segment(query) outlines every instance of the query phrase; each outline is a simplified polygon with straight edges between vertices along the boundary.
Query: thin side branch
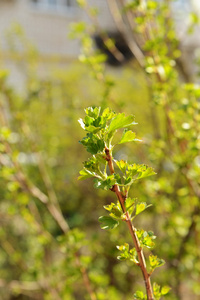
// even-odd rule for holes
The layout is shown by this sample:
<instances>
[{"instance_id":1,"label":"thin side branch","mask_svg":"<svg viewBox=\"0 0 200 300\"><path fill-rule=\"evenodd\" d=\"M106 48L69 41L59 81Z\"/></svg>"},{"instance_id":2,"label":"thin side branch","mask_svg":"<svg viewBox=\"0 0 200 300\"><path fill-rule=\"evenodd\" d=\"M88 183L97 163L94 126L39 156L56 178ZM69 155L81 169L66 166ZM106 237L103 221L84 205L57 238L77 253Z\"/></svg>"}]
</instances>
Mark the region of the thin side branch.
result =
<instances>
[{"instance_id":1,"label":"thin side branch","mask_svg":"<svg viewBox=\"0 0 200 300\"><path fill-rule=\"evenodd\" d=\"M90 296L90 300L97 300L96 296L91 286L90 280L87 273L86 269L81 265L79 255L77 252L76 255L75 253L77 267L79 268L82 275L85 286L85 287L87 291Z\"/></svg>"},{"instance_id":2,"label":"thin side branch","mask_svg":"<svg viewBox=\"0 0 200 300\"><path fill-rule=\"evenodd\" d=\"M144 55L140 48L136 42L134 38L132 38L132 28L131 28L125 24L121 14L120 12L120 8L119 8L116 0L111 0L113 1L107 1L111 14L119 31L126 39L128 43L128 45L133 54L137 60L139 64L143 69L144 65Z\"/></svg>"}]
</instances>

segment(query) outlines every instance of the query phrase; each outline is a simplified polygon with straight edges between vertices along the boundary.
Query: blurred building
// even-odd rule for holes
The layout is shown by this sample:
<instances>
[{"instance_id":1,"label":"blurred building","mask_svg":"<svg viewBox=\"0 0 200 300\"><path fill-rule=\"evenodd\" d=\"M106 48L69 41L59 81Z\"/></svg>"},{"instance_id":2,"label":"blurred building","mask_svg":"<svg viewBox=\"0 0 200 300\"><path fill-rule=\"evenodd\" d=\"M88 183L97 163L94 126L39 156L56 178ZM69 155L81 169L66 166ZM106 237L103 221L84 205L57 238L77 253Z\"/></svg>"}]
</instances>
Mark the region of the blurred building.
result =
<instances>
[{"instance_id":1,"label":"blurred building","mask_svg":"<svg viewBox=\"0 0 200 300\"><path fill-rule=\"evenodd\" d=\"M80 21L90 21L85 12L78 7L75 0L0 0L0 33L1 47L5 50L4 36L7 29L14 23L18 23L22 25L28 38L37 46L39 52L47 55L58 54L69 58L76 57L79 52L79 45L77 41L72 41L67 38L70 28L70 23ZM200 13L200 1L196 0L176 0L174 3L174 15L177 20L180 35L184 35L188 21L185 17L192 6L195 8L195 11ZM97 7L99 11L99 23L102 28L111 32L116 31L115 23L109 10L108 0L87 0L89 5ZM185 44L192 43L192 47L199 43L200 43L200 39L194 38L188 38ZM119 2L115 0L114 2Z\"/></svg>"},{"instance_id":2,"label":"blurred building","mask_svg":"<svg viewBox=\"0 0 200 300\"><path fill-rule=\"evenodd\" d=\"M75 0L0 0L0 31L1 47L5 50L6 48L4 36L7 29L14 23L18 23L24 28L26 36L36 45L40 53L47 55L59 55L70 58L76 57L79 52L79 45L77 41L70 40L67 38L70 28L70 23L74 22L83 21L91 22L90 21L85 12L78 7ZM91 0L87 2L94 6L98 7L99 13L99 23L103 29L114 29L114 23L109 12L107 1L103 0Z\"/></svg>"},{"instance_id":3,"label":"blurred building","mask_svg":"<svg viewBox=\"0 0 200 300\"><path fill-rule=\"evenodd\" d=\"M0 49L5 58L8 54L8 49L5 37L7 30L15 23L20 24L24 30L26 35L32 42L47 61L56 55L63 61L67 62L77 57L80 50L80 46L78 40L70 40L68 36L70 29L70 23L82 21L91 22L85 11L79 8L75 0L0 0ZM188 13L193 6L196 12L200 14L200 0L177 0L173 2L174 16L176 20L179 35L182 40L182 44L186 52L194 54L194 50L200 45L200 40L197 33L188 37L186 33L189 20ZM120 3L120 0L113 0L109 3L109 0L87 0L89 5L97 7L99 12L98 21L100 28L105 30L113 35L118 41L117 47L120 51L124 52L128 59L131 55L122 36L118 36L118 30L109 8L110 3ZM97 35L96 40L97 46L102 47L102 42ZM114 64L111 56L109 61Z\"/></svg>"},{"instance_id":4,"label":"blurred building","mask_svg":"<svg viewBox=\"0 0 200 300\"><path fill-rule=\"evenodd\" d=\"M8 36L17 33L17 27L13 24L19 24L23 29L25 35L38 50L41 56L43 66L43 70L54 62L61 62L62 66L77 58L80 51L80 45L78 40L73 40L68 38L71 23L82 21L91 22L86 13L77 5L76 0L0 0L0 63L3 62L3 65L10 70L9 80L18 87L23 87L24 72L19 70L19 64L16 64L12 54L11 48L8 42ZM88 4L97 7L99 12L98 21L101 27L100 28L113 30L115 26L110 14L106 0L89 0ZM21 44L14 43L18 50L20 50ZM23 56L17 60L19 61L23 62L24 58Z\"/></svg>"}]
</instances>

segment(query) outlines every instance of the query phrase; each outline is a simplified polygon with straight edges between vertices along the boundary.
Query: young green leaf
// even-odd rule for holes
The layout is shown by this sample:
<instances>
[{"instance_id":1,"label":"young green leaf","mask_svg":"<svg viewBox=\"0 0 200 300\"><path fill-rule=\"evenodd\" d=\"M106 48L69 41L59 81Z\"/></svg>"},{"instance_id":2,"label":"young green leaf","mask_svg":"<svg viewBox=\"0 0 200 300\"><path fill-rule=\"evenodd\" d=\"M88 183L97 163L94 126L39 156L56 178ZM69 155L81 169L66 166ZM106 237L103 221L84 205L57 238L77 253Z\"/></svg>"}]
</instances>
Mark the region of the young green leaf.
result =
<instances>
[{"instance_id":1,"label":"young green leaf","mask_svg":"<svg viewBox=\"0 0 200 300\"><path fill-rule=\"evenodd\" d=\"M146 299L144 297L144 295L142 291L137 291L134 295L134 300L138 299L137 300L139 299L140 300Z\"/></svg>"},{"instance_id":2,"label":"young green leaf","mask_svg":"<svg viewBox=\"0 0 200 300\"><path fill-rule=\"evenodd\" d=\"M89 107L85 109L86 114L90 117L94 118L94 119L98 117L100 113L101 109L101 107Z\"/></svg>"},{"instance_id":3,"label":"young green leaf","mask_svg":"<svg viewBox=\"0 0 200 300\"><path fill-rule=\"evenodd\" d=\"M127 210L129 210L129 208L135 205L136 199L137 198L132 198L128 197L125 202L126 211Z\"/></svg>"},{"instance_id":4,"label":"young green leaf","mask_svg":"<svg viewBox=\"0 0 200 300\"><path fill-rule=\"evenodd\" d=\"M153 248L155 244L153 241L156 237L153 233L154 232L148 231L150 232L144 231L142 228L141 230L137 230L136 233L140 242L140 244L147 247L148 248Z\"/></svg>"},{"instance_id":5,"label":"young green leaf","mask_svg":"<svg viewBox=\"0 0 200 300\"><path fill-rule=\"evenodd\" d=\"M113 209L116 205L116 204L112 202L111 204L103 206L106 210L110 211L114 210Z\"/></svg>"},{"instance_id":6,"label":"young green leaf","mask_svg":"<svg viewBox=\"0 0 200 300\"><path fill-rule=\"evenodd\" d=\"M129 251L130 255L130 261L131 261L138 265L139 262L137 258L137 252L135 248L133 248Z\"/></svg>"},{"instance_id":7,"label":"young green leaf","mask_svg":"<svg viewBox=\"0 0 200 300\"><path fill-rule=\"evenodd\" d=\"M125 202L126 211L128 212L130 216L132 215L135 209L135 204L137 199L136 198L132 198L128 197Z\"/></svg>"},{"instance_id":8,"label":"young green leaf","mask_svg":"<svg viewBox=\"0 0 200 300\"><path fill-rule=\"evenodd\" d=\"M145 210L146 206L147 206L146 203L139 203L141 204L137 204L136 207L136 215L140 214L141 212Z\"/></svg>"},{"instance_id":9,"label":"young green leaf","mask_svg":"<svg viewBox=\"0 0 200 300\"><path fill-rule=\"evenodd\" d=\"M136 205L136 215L140 214L142 212L149 207L153 205L152 204L148 205L147 204L146 202L142 202Z\"/></svg>"},{"instance_id":10,"label":"young green leaf","mask_svg":"<svg viewBox=\"0 0 200 300\"><path fill-rule=\"evenodd\" d=\"M124 244L119 246L116 246L119 251L121 251L121 254L118 256L117 257L118 260L126 260L130 258L129 248L129 244L127 243Z\"/></svg>"},{"instance_id":11,"label":"young green leaf","mask_svg":"<svg viewBox=\"0 0 200 300\"><path fill-rule=\"evenodd\" d=\"M130 164L132 165L127 164L126 176L127 180L129 178L133 179L131 181L131 183L137 179L139 179L156 174L152 168L147 166L143 164Z\"/></svg>"},{"instance_id":12,"label":"young green leaf","mask_svg":"<svg viewBox=\"0 0 200 300\"><path fill-rule=\"evenodd\" d=\"M84 168L85 169L83 169L79 172L80 176L79 175L78 180L84 180L95 176L96 174L95 173L88 170Z\"/></svg>"},{"instance_id":13,"label":"young green leaf","mask_svg":"<svg viewBox=\"0 0 200 300\"><path fill-rule=\"evenodd\" d=\"M107 178L105 180L98 178L95 179L95 182L94 187L99 189L99 188L104 190L108 190L111 189L114 184L115 184L116 180L114 175L109 175L111 176L107 176Z\"/></svg>"},{"instance_id":14,"label":"young green leaf","mask_svg":"<svg viewBox=\"0 0 200 300\"><path fill-rule=\"evenodd\" d=\"M119 222L111 217L109 216L101 216L100 218L99 216L99 221L101 224L100 223L101 229L112 229L116 228L119 224Z\"/></svg>"},{"instance_id":15,"label":"young green leaf","mask_svg":"<svg viewBox=\"0 0 200 300\"><path fill-rule=\"evenodd\" d=\"M81 144L85 146L88 152L92 154L102 153L105 147L105 143L103 139L101 139L96 135L92 133L87 133L86 137L83 138L80 142Z\"/></svg>"},{"instance_id":16,"label":"young green leaf","mask_svg":"<svg viewBox=\"0 0 200 300\"><path fill-rule=\"evenodd\" d=\"M109 205L104 206L105 209L109 211L110 211L111 214L110 215L111 217L116 218L121 218L121 217L123 213L121 208L120 205L116 205L115 203L112 203Z\"/></svg>"},{"instance_id":17,"label":"young green leaf","mask_svg":"<svg viewBox=\"0 0 200 300\"><path fill-rule=\"evenodd\" d=\"M95 158L97 157L93 156L91 158L84 162L84 167L90 171L95 171L99 170L99 161Z\"/></svg>"},{"instance_id":18,"label":"young green leaf","mask_svg":"<svg viewBox=\"0 0 200 300\"><path fill-rule=\"evenodd\" d=\"M155 299L158 300L161 298L161 289L160 285L158 285L155 281L153 284L153 291Z\"/></svg>"},{"instance_id":19,"label":"young green leaf","mask_svg":"<svg viewBox=\"0 0 200 300\"><path fill-rule=\"evenodd\" d=\"M129 131L125 130L124 130L123 134L119 143L120 144L128 142L136 141L140 141L137 139L135 139L136 135L135 133L130 130Z\"/></svg>"},{"instance_id":20,"label":"young green leaf","mask_svg":"<svg viewBox=\"0 0 200 300\"><path fill-rule=\"evenodd\" d=\"M120 128L124 128L130 126L130 125L134 125L138 124L134 121L134 116L132 115L130 115L126 117L124 113L119 113L121 114L118 114L112 119L109 127L108 132L114 131Z\"/></svg>"},{"instance_id":21,"label":"young green leaf","mask_svg":"<svg viewBox=\"0 0 200 300\"><path fill-rule=\"evenodd\" d=\"M109 108L107 108L103 111L102 116L102 117L108 120L112 119L115 115L115 113Z\"/></svg>"},{"instance_id":22,"label":"young green leaf","mask_svg":"<svg viewBox=\"0 0 200 300\"><path fill-rule=\"evenodd\" d=\"M156 174L153 169L154 168L149 167L145 165L141 165L141 166L137 171L139 174L137 178L138 179L139 179L153 175L154 175Z\"/></svg>"},{"instance_id":23,"label":"young green leaf","mask_svg":"<svg viewBox=\"0 0 200 300\"><path fill-rule=\"evenodd\" d=\"M126 252L124 251L128 252L129 250L129 244L127 243L122 244L124 245L116 246L116 247L119 251Z\"/></svg>"},{"instance_id":24,"label":"young green leaf","mask_svg":"<svg viewBox=\"0 0 200 300\"><path fill-rule=\"evenodd\" d=\"M102 118L104 117L99 116L95 118L92 117L87 115L84 120L82 119L80 119L78 120L81 126L84 130L92 133L96 133L100 131L100 130L106 126L106 119Z\"/></svg>"},{"instance_id":25,"label":"young green leaf","mask_svg":"<svg viewBox=\"0 0 200 300\"><path fill-rule=\"evenodd\" d=\"M152 273L154 269L161 266L165 264L165 261L162 259L158 258L158 257L151 254L149 255L149 259L151 270Z\"/></svg>"},{"instance_id":26,"label":"young green leaf","mask_svg":"<svg viewBox=\"0 0 200 300\"><path fill-rule=\"evenodd\" d=\"M163 286L161 289L161 294L164 295L165 295L172 289L168 286Z\"/></svg>"},{"instance_id":27,"label":"young green leaf","mask_svg":"<svg viewBox=\"0 0 200 300\"><path fill-rule=\"evenodd\" d=\"M121 161L114 160L119 169L124 173L125 173L127 166L127 162L123 160L119 160Z\"/></svg>"}]
</instances>

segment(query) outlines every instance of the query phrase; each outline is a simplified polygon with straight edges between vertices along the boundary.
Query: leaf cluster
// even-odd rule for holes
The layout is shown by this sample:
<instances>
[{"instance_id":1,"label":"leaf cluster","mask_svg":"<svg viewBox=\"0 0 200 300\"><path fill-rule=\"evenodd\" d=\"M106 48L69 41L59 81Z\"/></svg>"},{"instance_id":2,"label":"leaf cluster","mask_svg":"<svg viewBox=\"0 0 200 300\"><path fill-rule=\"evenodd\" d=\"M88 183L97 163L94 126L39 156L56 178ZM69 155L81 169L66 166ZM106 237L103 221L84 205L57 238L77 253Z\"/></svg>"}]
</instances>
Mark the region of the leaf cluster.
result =
<instances>
[{"instance_id":1,"label":"leaf cluster","mask_svg":"<svg viewBox=\"0 0 200 300\"><path fill-rule=\"evenodd\" d=\"M133 115L127 116L123 113L117 114L108 108L101 111L101 107L90 107L85 110L86 115L84 119L79 119L80 126L87 132L86 136L80 142L92 156L88 160L84 162L84 167L80 172L79 180L83 180L89 178L94 178L95 182L94 187L106 190L110 190L114 192L118 195L118 199L117 203L113 203L103 206L109 212L109 216L102 216L98 218L102 229L115 229L121 222L131 222L137 216L150 206L145 202L141 202L134 198L128 197L130 186L138 180L155 174L153 169L143 164L130 164L126 161L122 160L117 160L112 157L112 152L115 146L128 142L137 141L135 133L130 130L129 127L136 124ZM137 229L133 227L134 234L138 244L134 247L130 249L128 242L116 248L122 253L117 257L120 260L129 260L138 266L141 266L139 256L144 247L151 249L155 246L154 241L156 237L152 231L146 231L142 229ZM153 273L154 269L163 265L164 261L151 254L149 260L150 269L149 274ZM119 141L113 144L113 138L117 131L123 129L121 138L117 135ZM146 299L144 295L143 297L138 291L134 299Z\"/></svg>"},{"instance_id":2,"label":"leaf cluster","mask_svg":"<svg viewBox=\"0 0 200 300\"><path fill-rule=\"evenodd\" d=\"M95 187L107 190L111 189L116 184L122 187L123 191L128 191L130 187L136 180L155 174L152 168L145 165L135 164L128 164L128 162L121 160L119 161L113 160L116 165L121 172L112 174L107 173L106 149L109 149L111 154L114 148L119 144L136 141L136 142L141 140L136 139L136 135L132 130L128 129L131 125L135 125L137 124L134 120L134 116L132 115L127 116L123 113L116 114L116 113L108 108L104 109L101 113L101 107L89 107L85 109L86 115L84 119L79 119L79 122L82 128L87 132L86 136L80 142L92 156L88 161L84 162L84 168L80 172L79 180L83 180L91 177L95 177ZM123 129L122 135L114 145L112 143L114 137L119 129Z\"/></svg>"}]
</instances>

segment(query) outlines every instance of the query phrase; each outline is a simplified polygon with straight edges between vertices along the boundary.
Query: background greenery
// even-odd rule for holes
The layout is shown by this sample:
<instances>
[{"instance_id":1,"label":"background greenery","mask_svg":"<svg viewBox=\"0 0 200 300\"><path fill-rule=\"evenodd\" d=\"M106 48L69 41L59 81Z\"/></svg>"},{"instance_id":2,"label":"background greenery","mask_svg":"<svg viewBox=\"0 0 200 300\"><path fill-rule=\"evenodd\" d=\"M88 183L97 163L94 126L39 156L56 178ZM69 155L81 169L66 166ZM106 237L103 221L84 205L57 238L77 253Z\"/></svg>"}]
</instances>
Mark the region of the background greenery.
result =
<instances>
[{"instance_id":1,"label":"background greenery","mask_svg":"<svg viewBox=\"0 0 200 300\"><path fill-rule=\"evenodd\" d=\"M116 258L119 253L116 246L130 239L125 227L109 231L102 231L97 221L103 210L103 205L108 204L112 201L112 193L93 189L93 181L77 182L78 173L88 156L79 143L84 134L77 121L84 113L83 109L90 105L109 107L117 112L133 113L138 124L136 129L137 135L144 143L129 145L116 151L116 157L138 163L146 163L154 168L157 175L138 183L132 191L133 196L153 205L135 222L138 228L153 229L158 239L153 253L165 259L166 263L153 277L160 285L169 285L172 289L166 299L200 299L200 231L199 202L200 190L199 186L200 170L200 89L199 85L187 80L176 67L176 61L181 54L178 41L175 34L173 22L168 13L169 7L164 0L159 5L154 1L147 1L148 7L140 7L140 1L131 1L126 10L140 14L136 20L137 34L142 36L147 29L145 24L155 22L150 36L141 45L144 55L144 63L142 67L135 58L121 68L114 69L105 65L103 55L95 52L86 25L72 25L72 35L81 39L83 47L80 58L84 64L73 62L64 69L58 66L48 70L45 76L41 76L40 56L19 28L10 34L8 41L13 54L17 52L10 41L18 40L22 45L24 62L16 62L24 75L23 91L19 91L8 83L9 73L5 68L3 60L0 75L0 178L0 300L17 299L65 299L69 300L94 299L133 299L134 290L143 288L142 278L136 267L129 262L119 262ZM198 83L198 74L193 74L193 79ZM106 46L112 51L112 42Z\"/></svg>"}]
</instances>

